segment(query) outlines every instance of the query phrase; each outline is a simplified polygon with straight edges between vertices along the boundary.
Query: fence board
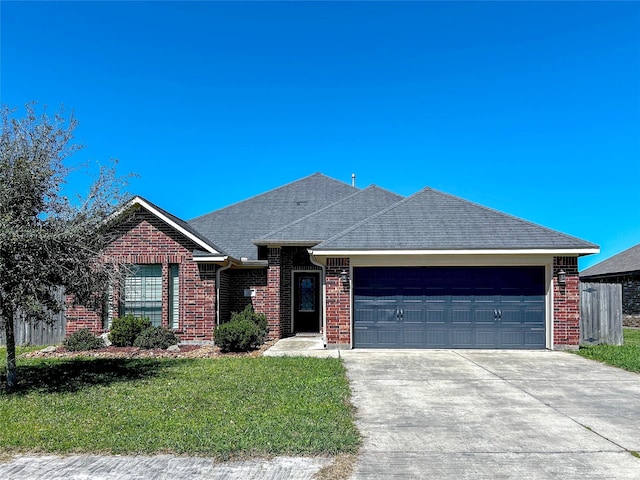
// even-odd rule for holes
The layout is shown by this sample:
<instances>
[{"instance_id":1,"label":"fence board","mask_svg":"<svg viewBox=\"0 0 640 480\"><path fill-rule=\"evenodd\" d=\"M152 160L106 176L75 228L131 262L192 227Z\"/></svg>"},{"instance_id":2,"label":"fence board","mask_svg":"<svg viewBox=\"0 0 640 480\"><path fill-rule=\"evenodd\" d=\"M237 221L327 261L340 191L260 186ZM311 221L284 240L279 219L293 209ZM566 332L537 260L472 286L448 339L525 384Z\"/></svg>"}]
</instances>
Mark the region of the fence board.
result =
<instances>
[{"instance_id":1,"label":"fence board","mask_svg":"<svg viewBox=\"0 0 640 480\"><path fill-rule=\"evenodd\" d=\"M24 315L19 314L14 326L15 332L16 345L45 345L60 344L65 337L66 325L66 319L64 311L50 315L50 320L43 322L33 322L26 319ZM0 346L6 346L4 331L0 331ZM60 301L63 299L64 293L63 289L59 289L56 293L56 297Z\"/></svg>"},{"instance_id":2,"label":"fence board","mask_svg":"<svg viewBox=\"0 0 640 480\"><path fill-rule=\"evenodd\" d=\"M581 282L580 289L580 320L581 344L600 344L623 345L622 325L622 288L620 284L587 282Z\"/></svg>"}]
</instances>

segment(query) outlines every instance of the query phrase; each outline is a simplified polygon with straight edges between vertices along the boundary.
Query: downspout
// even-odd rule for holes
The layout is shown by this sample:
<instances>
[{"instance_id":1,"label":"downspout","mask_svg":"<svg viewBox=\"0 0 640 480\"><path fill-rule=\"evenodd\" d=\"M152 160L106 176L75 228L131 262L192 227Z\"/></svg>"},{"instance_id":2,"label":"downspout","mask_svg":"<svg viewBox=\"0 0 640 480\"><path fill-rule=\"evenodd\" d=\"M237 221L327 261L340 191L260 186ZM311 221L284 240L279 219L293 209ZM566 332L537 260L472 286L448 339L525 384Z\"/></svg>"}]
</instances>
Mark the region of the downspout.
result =
<instances>
[{"instance_id":1,"label":"downspout","mask_svg":"<svg viewBox=\"0 0 640 480\"><path fill-rule=\"evenodd\" d=\"M231 268L232 262L230 258L228 258L228 264L217 269L216 272L216 325L220 325L220 277L221 272Z\"/></svg>"},{"instance_id":2,"label":"downspout","mask_svg":"<svg viewBox=\"0 0 640 480\"><path fill-rule=\"evenodd\" d=\"M322 317L323 333L322 340L323 338L323 343L325 350L327 347L327 336L326 313L326 266L322 264L317 261L312 253L308 250L311 263L322 268Z\"/></svg>"}]
</instances>

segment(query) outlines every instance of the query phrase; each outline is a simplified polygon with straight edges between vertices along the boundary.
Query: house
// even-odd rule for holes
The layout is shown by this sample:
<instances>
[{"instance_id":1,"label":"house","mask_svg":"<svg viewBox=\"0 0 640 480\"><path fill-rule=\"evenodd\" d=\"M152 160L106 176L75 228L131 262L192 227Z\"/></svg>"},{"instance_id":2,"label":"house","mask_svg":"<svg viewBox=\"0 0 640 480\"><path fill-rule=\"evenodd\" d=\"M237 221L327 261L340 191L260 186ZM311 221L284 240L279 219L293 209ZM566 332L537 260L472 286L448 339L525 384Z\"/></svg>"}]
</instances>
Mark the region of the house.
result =
<instances>
[{"instance_id":1,"label":"house","mask_svg":"<svg viewBox=\"0 0 640 480\"><path fill-rule=\"evenodd\" d=\"M583 281L592 282L597 282L618 283L622 285L622 313L625 315L640 315L640 243L599 263L592 266L581 273L579 278Z\"/></svg>"},{"instance_id":2,"label":"house","mask_svg":"<svg viewBox=\"0 0 640 480\"><path fill-rule=\"evenodd\" d=\"M211 341L215 324L229 320L232 312L242 310L248 303L268 317L270 338L275 339L298 334L322 334L328 348L464 348L553 349L576 348L579 341L579 300L578 257L599 252L599 246L430 188L405 198L376 186L360 189L318 173L186 222L141 197L134 197L113 219L114 240L104 254L134 267L121 284L110 289L100 313L73 306L67 310L68 334L85 326L96 332L108 329L112 317L126 313L148 316L154 324L172 327L183 342Z\"/></svg>"}]
</instances>

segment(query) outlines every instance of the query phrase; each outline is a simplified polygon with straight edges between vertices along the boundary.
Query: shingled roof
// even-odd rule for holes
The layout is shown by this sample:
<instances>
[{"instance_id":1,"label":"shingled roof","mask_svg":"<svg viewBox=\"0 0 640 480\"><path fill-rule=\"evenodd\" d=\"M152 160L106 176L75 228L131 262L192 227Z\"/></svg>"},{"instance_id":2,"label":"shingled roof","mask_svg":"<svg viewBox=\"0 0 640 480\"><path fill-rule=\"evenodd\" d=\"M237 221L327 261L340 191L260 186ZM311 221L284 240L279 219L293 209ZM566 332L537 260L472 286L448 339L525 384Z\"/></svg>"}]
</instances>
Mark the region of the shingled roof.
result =
<instances>
[{"instance_id":1,"label":"shingled roof","mask_svg":"<svg viewBox=\"0 0 640 480\"><path fill-rule=\"evenodd\" d=\"M246 258L250 260L257 260L257 248L250 240L259 238L266 233L278 229L356 192L357 188L319 173L312 175L286 185L235 204L191 220L187 223L206 238L218 245L236 259Z\"/></svg>"},{"instance_id":2,"label":"shingled roof","mask_svg":"<svg viewBox=\"0 0 640 480\"><path fill-rule=\"evenodd\" d=\"M538 225L430 188L424 189L320 244L313 248L314 254L323 251L391 250L527 250L566 249L583 253L596 253L598 246L580 239Z\"/></svg>"},{"instance_id":3,"label":"shingled roof","mask_svg":"<svg viewBox=\"0 0 640 480\"><path fill-rule=\"evenodd\" d=\"M580 273L580 278L591 278L601 276L608 276L633 273L634 272L640 272L640 243L599 263L587 269Z\"/></svg>"},{"instance_id":4,"label":"shingled roof","mask_svg":"<svg viewBox=\"0 0 640 480\"><path fill-rule=\"evenodd\" d=\"M272 232L262 236L253 243L260 245L291 245L295 244L302 245L314 245L335 235L349 228L355 224L373 215L403 199L403 197L376 186L372 185Z\"/></svg>"}]
</instances>

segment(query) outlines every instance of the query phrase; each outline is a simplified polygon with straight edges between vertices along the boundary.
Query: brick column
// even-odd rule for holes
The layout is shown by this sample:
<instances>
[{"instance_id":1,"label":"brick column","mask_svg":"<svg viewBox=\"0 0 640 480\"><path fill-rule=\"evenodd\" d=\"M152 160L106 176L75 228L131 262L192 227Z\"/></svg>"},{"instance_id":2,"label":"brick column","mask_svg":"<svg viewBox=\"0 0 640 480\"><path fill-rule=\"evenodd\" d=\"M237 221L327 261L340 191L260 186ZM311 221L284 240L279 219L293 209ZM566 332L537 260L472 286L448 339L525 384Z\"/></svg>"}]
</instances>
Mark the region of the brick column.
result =
<instances>
[{"instance_id":1,"label":"brick column","mask_svg":"<svg viewBox=\"0 0 640 480\"><path fill-rule=\"evenodd\" d=\"M265 313L267 317L269 329L269 339L273 340L282 338L282 333L280 313L281 274L281 248L268 248L267 293L265 303Z\"/></svg>"},{"instance_id":2,"label":"brick column","mask_svg":"<svg viewBox=\"0 0 640 480\"><path fill-rule=\"evenodd\" d=\"M327 332L326 332L328 348L346 347L351 349L351 298L350 283L341 281L340 274L344 269L349 273L350 258L328 258L326 266L326 314Z\"/></svg>"},{"instance_id":3,"label":"brick column","mask_svg":"<svg viewBox=\"0 0 640 480\"><path fill-rule=\"evenodd\" d=\"M575 349L579 347L580 333L580 286L578 270L578 263L576 257L554 257L553 276L554 301L553 310L553 320L554 324L553 345L553 349ZM566 274L566 282L564 286L558 284L558 279L557 275L560 270L564 270Z\"/></svg>"}]
</instances>

